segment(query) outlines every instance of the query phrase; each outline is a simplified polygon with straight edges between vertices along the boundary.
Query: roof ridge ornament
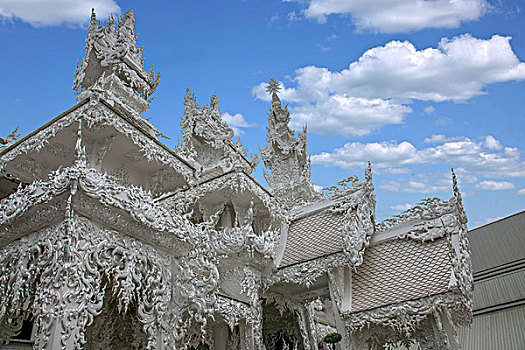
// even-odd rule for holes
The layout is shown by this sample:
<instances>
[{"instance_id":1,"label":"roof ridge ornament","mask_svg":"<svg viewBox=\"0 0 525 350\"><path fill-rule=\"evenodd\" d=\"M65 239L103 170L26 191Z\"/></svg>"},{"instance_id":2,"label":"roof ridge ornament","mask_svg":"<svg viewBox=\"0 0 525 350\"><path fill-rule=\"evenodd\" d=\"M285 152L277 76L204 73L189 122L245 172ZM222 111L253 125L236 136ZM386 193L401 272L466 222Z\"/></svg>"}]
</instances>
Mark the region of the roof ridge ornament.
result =
<instances>
[{"instance_id":1,"label":"roof ridge ornament","mask_svg":"<svg viewBox=\"0 0 525 350\"><path fill-rule=\"evenodd\" d=\"M93 8L86 38L85 58L77 64L73 88L79 101L95 95L102 95L105 100L132 115L138 116L146 111L153 99L151 96L156 89L160 82L160 73L155 74L152 67L148 72L144 69L143 48L136 45L138 34L135 33L135 18L132 11L126 13L116 21L112 15L103 25L97 19Z\"/></svg>"},{"instance_id":2,"label":"roof ridge ornament","mask_svg":"<svg viewBox=\"0 0 525 350\"><path fill-rule=\"evenodd\" d=\"M180 152L181 155L202 165L202 172L219 167L225 172L235 168L239 168L251 172L256 167L258 160L258 156L252 156L252 161L248 160L247 152L238 139L237 143L232 142L234 132L223 119L220 111L219 100L216 93L212 94L209 105L204 105L200 106L194 93L191 93L189 86L187 86L184 102L184 114L181 119L182 139L181 144L176 146L176 150Z\"/></svg>"},{"instance_id":3,"label":"roof ridge ornament","mask_svg":"<svg viewBox=\"0 0 525 350\"><path fill-rule=\"evenodd\" d=\"M272 106L268 114L267 141L268 143L265 149L261 149L262 158L265 165L269 172L264 171L264 175L270 187L271 191L282 199L285 205L291 207L295 205L307 203L320 198L320 196L314 189L310 182L311 162L307 152L307 130L305 125L302 133L299 133L296 138L294 131L289 128L290 114L286 105L283 110L280 100L278 96L278 92L281 88L279 83L271 76L269 83L266 87L267 91L272 94Z\"/></svg>"}]
</instances>

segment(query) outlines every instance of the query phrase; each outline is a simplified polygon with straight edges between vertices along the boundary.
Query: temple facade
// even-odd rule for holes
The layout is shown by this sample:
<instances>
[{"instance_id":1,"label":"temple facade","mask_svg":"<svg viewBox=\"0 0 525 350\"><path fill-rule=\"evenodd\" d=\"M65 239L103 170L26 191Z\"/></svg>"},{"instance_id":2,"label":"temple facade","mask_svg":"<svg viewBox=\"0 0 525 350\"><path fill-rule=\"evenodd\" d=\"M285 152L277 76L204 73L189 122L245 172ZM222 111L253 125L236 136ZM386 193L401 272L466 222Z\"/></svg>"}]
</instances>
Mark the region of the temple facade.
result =
<instances>
[{"instance_id":1,"label":"temple facade","mask_svg":"<svg viewBox=\"0 0 525 350\"><path fill-rule=\"evenodd\" d=\"M363 181L353 176L319 194L311 184L306 130L297 136L289 127L290 114L279 99L279 85L272 78L267 88L272 100L268 118L267 147L261 150L267 188L251 177L260 157L249 153L240 142L232 142L233 131L222 119L217 95L212 96L209 104L201 106L188 88L185 99L181 141L173 151L159 141L163 135L144 117L161 76L143 67L142 49L137 48L132 11L117 20L111 18L102 25L93 14L87 34L85 56L77 68L73 82L78 104L20 140L16 130L0 143L0 348L69 349L269 349L312 350L332 348L323 340L327 334L339 333L342 339L334 345L338 349L381 349L386 348L459 349L456 328L472 321L472 275L465 213L453 171L450 200L427 199L404 213L381 223L375 221L375 200L371 166L364 170Z\"/></svg>"}]
</instances>

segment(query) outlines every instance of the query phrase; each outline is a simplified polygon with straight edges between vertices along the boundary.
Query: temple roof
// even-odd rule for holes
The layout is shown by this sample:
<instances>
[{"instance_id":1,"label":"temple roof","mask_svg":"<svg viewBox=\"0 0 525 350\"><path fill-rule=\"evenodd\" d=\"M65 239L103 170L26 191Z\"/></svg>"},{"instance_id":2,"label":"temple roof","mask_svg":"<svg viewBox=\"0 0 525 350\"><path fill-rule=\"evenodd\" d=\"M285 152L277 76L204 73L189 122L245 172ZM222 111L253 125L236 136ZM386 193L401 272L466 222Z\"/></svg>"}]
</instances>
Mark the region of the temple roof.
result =
<instances>
[{"instance_id":1,"label":"temple roof","mask_svg":"<svg viewBox=\"0 0 525 350\"><path fill-rule=\"evenodd\" d=\"M365 252L363 263L357 267L357 271L352 276L352 313L371 309L394 303L417 299L441 293L448 291L452 267L449 255L449 249L445 238L441 238L434 241L424 242L407 239L399 239L391 240L369 247Z\"/></svg>"},{"instance_id":2,"label":"temple roof","mask_svg":"<svg viewBox=\"0 0 525 350\"><path fill-rule=\"evenodd\" d=\"M300 218L292 222L289 227L287 243L283 258L279 267L283 267L342 251L343 249L343 236L342 232L343 220L343 215L340 213L333 213L325 209Z\"/></svg>"}]
</instances>

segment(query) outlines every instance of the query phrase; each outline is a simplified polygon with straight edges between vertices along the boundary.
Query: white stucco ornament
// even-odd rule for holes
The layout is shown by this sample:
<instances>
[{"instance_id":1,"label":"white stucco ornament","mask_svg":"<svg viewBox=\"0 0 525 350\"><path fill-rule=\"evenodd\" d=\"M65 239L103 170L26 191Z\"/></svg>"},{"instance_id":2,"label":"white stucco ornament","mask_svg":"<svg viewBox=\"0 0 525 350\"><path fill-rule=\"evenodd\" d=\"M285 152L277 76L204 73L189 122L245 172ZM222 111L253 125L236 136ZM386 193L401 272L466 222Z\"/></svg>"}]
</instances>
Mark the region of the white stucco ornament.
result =
<instances>
[{"instance_id":1,"label":"white stucco ornament","mask_svg":"<svg viewBox=\"0 0 525 350\"><path fill-rule=\"evenodd\" d=\"M173 152L157 139L163 136L144 115L161 76L143 68L142 48L137 48L133 12L101 24L93 12L86 39L86 54L75 72L74 83L78 104L19 141L18 128L0 141L0 346L12 343L20 348L47 349L279 349L316 350L327 349L322 337L337 332L343 336L338 349L360 349L416 343L426 349L450 349L456 345L454 327L471 322L472 298L472 276L465 215L456 179L453 173L453 199L429 199L405 213L383 223L375 224L375 197L370 164L361 183L353 176L321 195L311 185L306 128L298 136L289 128L290 113L281 103L278 84L272 77L267 88L272 98L266 146L261 152L268 189L251 177L260 157L249 153L240 142L232 142L233 131L222 118L216 93L207 105L200 105L188 88L185 100L181 142ZM419 276L418 285L430 286L439 292L407 298L410 285L402 286L397 298L387 302L367 297L386 278L393 271L371 272L369 267L389 258L408 272L418 269L402 260L409 245L423 256L446 257L430 263L443 271L437 284L429 273Z\"/></svg>"}]
</instances>

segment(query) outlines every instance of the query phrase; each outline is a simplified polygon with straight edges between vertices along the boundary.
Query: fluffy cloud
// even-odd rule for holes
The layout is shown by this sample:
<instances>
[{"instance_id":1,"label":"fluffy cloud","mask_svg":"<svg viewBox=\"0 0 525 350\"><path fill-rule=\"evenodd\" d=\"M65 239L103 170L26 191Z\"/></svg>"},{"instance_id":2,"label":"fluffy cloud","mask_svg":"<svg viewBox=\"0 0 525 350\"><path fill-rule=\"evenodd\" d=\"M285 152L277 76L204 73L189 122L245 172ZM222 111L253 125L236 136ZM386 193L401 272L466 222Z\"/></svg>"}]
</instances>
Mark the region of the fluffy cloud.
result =
<instances>
[{"instance_id":1,"label":"fluffy cloud","mask_svg":"<svg viewBox=\"0 0 525 350\"><path fill-rule=\"evenodd\" d=\"M485 147L492 150L501 150L503 147L499 141L494 138L495 137L488 135L490 136L486 136L485 141Z\"/></svg>"},{"instance_id":2,"label":"fluffy cloud","mask_svg":"<svg viewBox=\"0 0 525 350\"><path fill-rule=\"evenodd\" d=\"M404 115L411 112L411 108L394 103L388 100L347 97L339 95L334 95L329 97L325 100L310 104L303 104L293 109L293 118L291 124L292 128L299 130L306 124L310 130L322 135L337 135L335 134L362 136L367 134L371 131L387 124L398 124L402 123Z\"/></svg>"},{"instance_id":3,"label":"fluffy cloud","mask_svg":"<svg viewBox=\"0 0 525 350\"><path fill-rule=\"evenodd\" d=\"M492 181L482 181L475 187L481 190L497 191L514 189L515 187L514 183L504 181L500 182Z\"/></svg>"},{"instance_id":4,"label":"fluffy cloud","mask_svg":"<svg viewBox=\"0 0 525 350\"><path fill-rule=\"evenodd\" d=\"M17 19L30 24L35 27L60 25L64 24L77 26L87 22L90 17L92 8L95 9L99 18L106 18L111 14L120 13L120 8L114 0L52 0L48 1L34 0L0 0L0 18L11 21Z\"/></svg>"},{"instance_id":5,"label":"fluffy cloud","mask_svg":"<svg viewBox=\"0 0 525 350\"><path fill-rule=\"evenodd\" d=\"M435 108L433 106L429 106L424 109L424 113L427 115L433 114L435 112Z\"/></svg>"},{"instance_id":6,"label":"fluffy cloud","mask_svg":"<svg viewBox=\"0 0 525 350\"><path fill-rule=\"evenodd\" d=\"M517 195L521 195L525 196L525 188L521 189L516 192Z\"/></svg>"},{"instance_id":7,"label":"fluffy cloud","mask_svg":"<svg viewBox=\"0 0 525 350\"><path fill-rule=\"evenodd\" d=\"M474 141L463 137L460 141L447 141L432 147L418 149L409 142L403 142L361 143L357 142L347 143L341 148L335 149L332 153L324 152L320 154L312 155L311 159L314 164L322 164L328 166L335 166L346 169L355 168L362 168L366 166L366 162L371 161L375 169L404 168L408 166L421 165L448 164L463 168L468 172L491 178L520 177L525 177L525 161L520 160L520 151L515 148L506 147L501 150L496 150L487 146L484 140L480 141Z\"/></svg>"},{"instance_id":8,"label":"fluffy cloud","mask_svg":"<svg viewBox=\"0 0 525 350\"><path fill-rule=\"evenodd\" d=\"M456 28L462 23L476 20L486 13L490 6L485 0L405 0L401 1L383 0L307 0L308 6L302 13L308 18L313 18L323 24L329 15L350 15L354 24L358 30L370 30L389 33L396 32L403 32L419 30L426 28Z\"/></svg>"},{"instance_id":9,"label":"fluffy cloud","mask_svg":"<svg viewBox=\"0 0 525 350\"><path fill-rule=\"evenodd\" d=\"M405 203L406 204L401 204L395 205L390 207L390 209L396 211L400 211L402 212L407 210L411 208L412 206L411 204Z\"/></svg>"},{"instance_id":10,"label":"fluffy cloud","mask_svg":"<svg viewBox=\"0 0 525 350\"><path fill-rule=\"evenodd\" d=\"M348 68L334 72L322 67L310 66L297 69L291 81L296 85L284 89L281 94L282 99L292 104L291 111L294 125L308 123L311 131L326 134L342 134L346 136L361 136L385 125L401 123L405 115L412 111L400 101L418 100L435 102L452 101L461 102L484 93L483 88L489 84L501 82L525 80L525 63L519 61L510 46L510 37L495 35L488 40L474 38L466 34L450 39L443 38L437 48L430 48L419 50L410 42L392 41L385 45L367 50L357 61L351 62ZM270 99L264 88L265 82L253 88L254 97L268 101ZM343 123L347 126L340 128Z\"/></svg>"},{"instance_id":11,"label":"fluffy cloud","mask_svg":"<svg viewBox=\"0 0 525 350\"><path fill-rule=\"evenodd\" d=\"M234 132L236 136L240 136L240 135L244 134L244 130L241 129L243 128L248 128L252 126L252 125L247 122L244 118L242 114L238 113L231 115L228 113L223 113L222 116L223 119L229 126Z\"/></svg>"}]
</instances>

